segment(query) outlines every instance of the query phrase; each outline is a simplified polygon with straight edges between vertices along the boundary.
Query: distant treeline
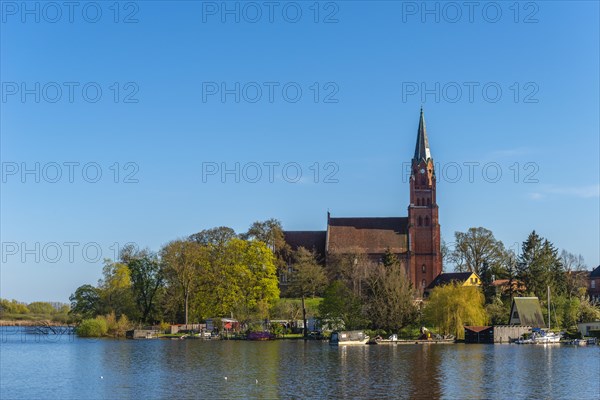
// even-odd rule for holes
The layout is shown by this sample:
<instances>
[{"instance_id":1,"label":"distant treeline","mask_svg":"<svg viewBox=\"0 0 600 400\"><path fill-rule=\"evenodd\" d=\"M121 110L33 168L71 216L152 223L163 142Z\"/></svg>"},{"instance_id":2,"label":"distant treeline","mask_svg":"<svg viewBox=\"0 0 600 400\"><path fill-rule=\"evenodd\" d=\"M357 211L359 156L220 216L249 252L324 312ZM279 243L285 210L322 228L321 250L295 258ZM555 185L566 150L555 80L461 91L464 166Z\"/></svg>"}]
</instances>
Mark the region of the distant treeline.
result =
<instances>
[{"instance_id":1,"label":"distant treeline","mask_svg":"<svg viewBox=\"0 0 600 400\"><path fill-rule=\"evenodd\" d=\"M69 314L70 308L68 304L45 302L33 302L28 304L19 302L16 300L0 299L0 320L11 321L28 321L45 320L66 323L73 319Z\"/></svg>"}]
</instances>

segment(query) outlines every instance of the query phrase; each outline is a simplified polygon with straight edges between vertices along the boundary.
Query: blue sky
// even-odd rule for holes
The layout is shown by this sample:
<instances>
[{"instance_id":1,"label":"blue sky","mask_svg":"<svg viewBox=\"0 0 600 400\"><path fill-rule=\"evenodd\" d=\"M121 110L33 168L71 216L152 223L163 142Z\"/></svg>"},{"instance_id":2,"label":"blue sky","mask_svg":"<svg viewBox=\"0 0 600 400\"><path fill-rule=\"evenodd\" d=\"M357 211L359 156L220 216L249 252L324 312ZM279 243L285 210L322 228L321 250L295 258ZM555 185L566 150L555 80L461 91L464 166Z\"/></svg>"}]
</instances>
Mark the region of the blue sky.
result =
<instances>
[{"instance_id":1,"label":"blue sky","mask_svg":"<svg viewBox=\"0 0 600 400\"><path fill-rule=\"evenodd\" d=\"M101 276L101 257L113 257L116 246L131 242L156 250L167 241L222 224L242 233L254 221L277 217L288 230L324 230L328 208L334 216L405 216L408 204L408 184L403 178L403 163L409 162L414 150L420 106L424 107L431 149L438 168L438 199L443 238L451 244L454 232L480 225L489 229L508 247L516 249L533 228L560 248L584 256L589 268L599 265L599 148L599 10L597 2L565 2L481 3L471 12L460 3L416 2L320 2L317 9L312 2L277 2L271 17L264 3L227 3L233 14L224 13L221 2L120 2L118 16L112 2L81 2L79 8L55 10L43 3L29 2L30 15L20 2L3 2L0 43L2 188L1 193L2 262L0 296L24 301L45 300L65 301L80 284L95 283ZM233 170L239 162L239 183L234 172L220 177L221 166ZM39 183L34 173L22 175L22 169L38 170ZM263 175L254 180L257 164ZM269 165L273 165L273 183L269 179ZM474 165L473 179L469 179L469 165ZM216 164L220 173L207 175Z\"/></svg>"}]
</instances>

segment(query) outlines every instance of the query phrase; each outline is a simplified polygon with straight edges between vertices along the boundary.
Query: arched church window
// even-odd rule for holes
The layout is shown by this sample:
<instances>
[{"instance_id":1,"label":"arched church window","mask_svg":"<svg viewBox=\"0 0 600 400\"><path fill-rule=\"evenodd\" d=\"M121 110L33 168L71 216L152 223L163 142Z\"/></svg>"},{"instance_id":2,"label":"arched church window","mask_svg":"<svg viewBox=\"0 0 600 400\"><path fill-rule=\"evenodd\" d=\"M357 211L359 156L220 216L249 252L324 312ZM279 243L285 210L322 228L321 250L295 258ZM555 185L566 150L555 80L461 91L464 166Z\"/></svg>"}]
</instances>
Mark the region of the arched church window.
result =
<instances>
[{"instance_id":1,"label":"arched church window","mask_svg":"<svg viewBox=\"0 0 600 400\"><path fill-rule=\"evenodd\" d=\"M424 278L421 283L421 285L424 289L426 286L426 281Z\"/></svg>"},{"instance_id":2,"label":"arched church window","mask_svg":"<svg viewBox=\"0 0 600 400\"><path fill-rule=\"evenodd\" d=\"M418 219L418 226L422 226L423 222L423 220L421 216L419 216Z\"/></svg>"},{"instance_id":3,"label":"arched church window","mask_svg":"<svg viewBox=\"0 0 600 400\"><path fill-rule=\"evenodd\" d=\"M427 198L427 206L430 206L431 204L431 199L429 198Z\"/></svg>"},{"instance_id":4,"label":"arched church window","mask_svg":"<svg viewBox=\"0 0 600 400\"><path fill-rule=\"evenodd\" d=\"M421 205L421 201L420 198L417 198L417 206L420 206Z\"/></svg>"},{"instance_id":5,"label":"arched church window","mask_svg":"<svg viewBox=\"0 0 600 400\"><path fill-rule=\"evenodd\" d=\"M426 273L426 267L424 263L422 266L422 272L425 273Z\"/></svg>"},{"instance_id":6,"label":"arched church window","mask_svg":"<svg viewBox=\"0 0 600 400\"><path fill-rule=\"evenodd\" d=\"M429 222L429 218L427 215L425 218L425 226L429 226L430 220Z\"/></svg>"},{"instance_id":7,"label":"arched church window","mask_svg":"<svg viewBox=\"0 0 600 400\"><path fill-rule=\"evenodd\" d=\"M421 185L425 186L426 184L426 179L425 177L421 177Z\"/></svg>"}]
</instances>

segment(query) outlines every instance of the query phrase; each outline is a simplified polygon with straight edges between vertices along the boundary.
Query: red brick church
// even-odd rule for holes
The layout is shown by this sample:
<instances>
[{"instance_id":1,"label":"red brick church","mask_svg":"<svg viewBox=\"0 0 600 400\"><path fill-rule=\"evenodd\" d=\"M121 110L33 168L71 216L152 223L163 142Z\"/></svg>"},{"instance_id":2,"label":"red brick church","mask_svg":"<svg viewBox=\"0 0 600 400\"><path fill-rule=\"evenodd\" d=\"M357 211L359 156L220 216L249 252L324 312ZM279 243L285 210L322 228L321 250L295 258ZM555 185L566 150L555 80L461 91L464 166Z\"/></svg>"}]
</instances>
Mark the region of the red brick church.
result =
<instances>
[{"instance_id":1,"label":"red brick church","mask_svg":"<svg viewBox=\"0 0 600 400\"><path fill-rule=\"evenodd\" d=\"M409 183L410 201L408 208L408 217L332 217L327 213L327 231L284 231L286 240L293 250L301 246L316 251L326 263L332 254L364 253L371 262L380 262L387 249L396 254L403 264L409 277L415 288L422 291L442 272L442 258L440 244L440 229L436 196L436 177L424 120L423 110L421 109L415 150L412 162L412 169Z\"/></svg>"}]
</instances>

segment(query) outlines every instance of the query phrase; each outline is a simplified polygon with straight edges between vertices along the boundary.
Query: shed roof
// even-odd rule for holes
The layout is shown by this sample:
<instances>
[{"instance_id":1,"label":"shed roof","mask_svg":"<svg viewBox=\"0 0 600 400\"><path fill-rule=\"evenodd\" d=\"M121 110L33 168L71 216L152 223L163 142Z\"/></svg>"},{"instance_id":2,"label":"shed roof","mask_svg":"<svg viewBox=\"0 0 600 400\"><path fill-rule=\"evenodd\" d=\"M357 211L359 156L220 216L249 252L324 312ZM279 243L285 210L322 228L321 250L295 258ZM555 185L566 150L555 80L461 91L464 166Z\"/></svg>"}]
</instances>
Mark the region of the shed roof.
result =
<instances>
[{"instance_id":1,"label":"shed roof","mask_svg":"<svg viewBox=\"0 0 600 400\"><path fill-rule=\"evenodd\" d=\"M518 317L521 325L531 326L537 328L544 327L545 323L538 297L514 297L511 309L511 317L516 309L518 313Z\"/></svg>"}]
</instances>

